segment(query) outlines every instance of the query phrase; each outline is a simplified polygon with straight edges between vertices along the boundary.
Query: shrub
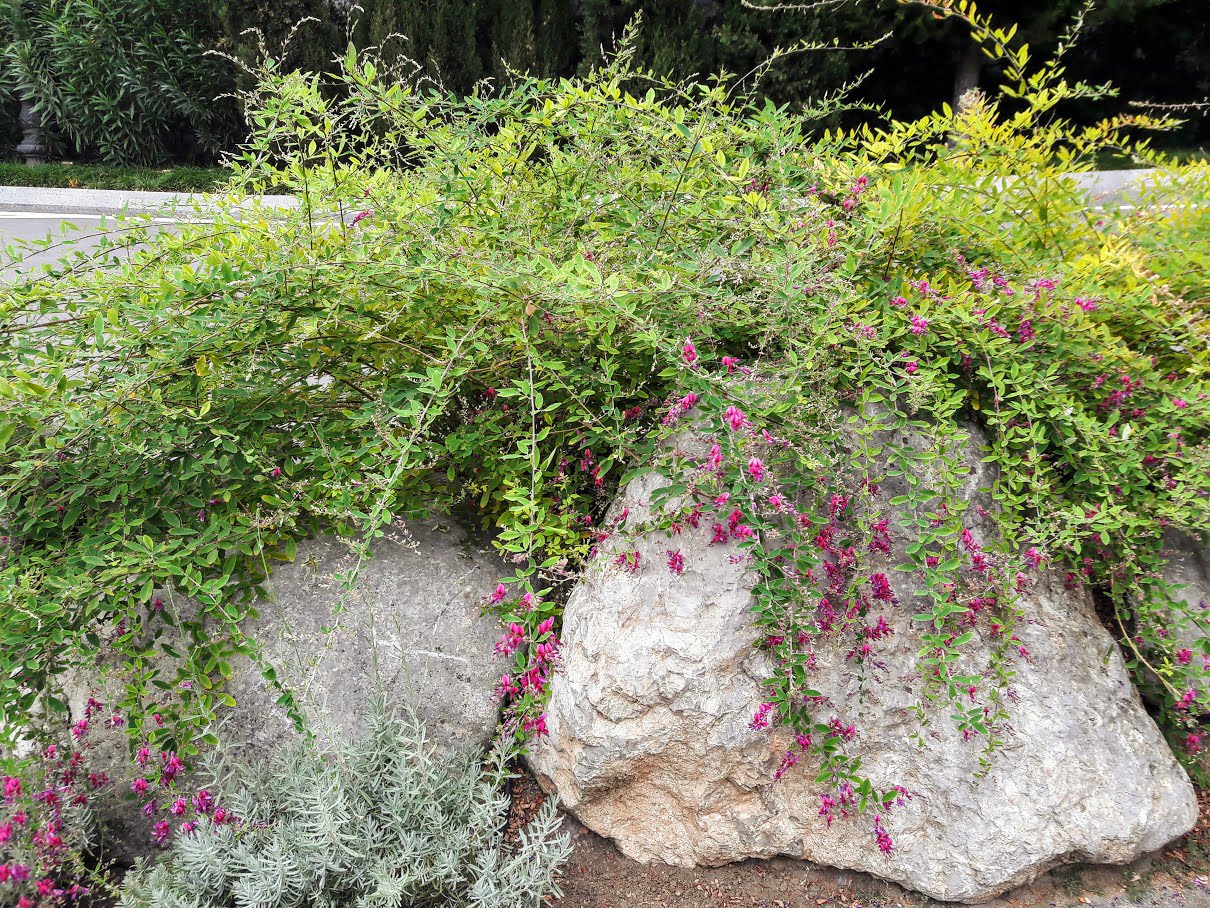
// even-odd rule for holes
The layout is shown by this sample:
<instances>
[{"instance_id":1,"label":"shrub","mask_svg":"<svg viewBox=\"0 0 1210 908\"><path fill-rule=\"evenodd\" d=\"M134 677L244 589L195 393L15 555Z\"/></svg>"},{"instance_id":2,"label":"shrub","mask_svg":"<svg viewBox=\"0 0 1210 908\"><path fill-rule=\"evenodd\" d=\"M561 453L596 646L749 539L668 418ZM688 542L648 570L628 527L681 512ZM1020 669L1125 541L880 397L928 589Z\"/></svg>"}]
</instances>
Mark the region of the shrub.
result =
<instances>
[{"instance_id":1,"label":"shrub","mask_svg":"<svg viewBox=\"0 0 1210 908\"><path fill-rule=\"evenodd\" d=\"M213 781L204 791L200 816L188 821L163 861L128 876L120 903L125 908L160 908L225 904L277 906L439 905L484 908L537 908L548 894L560 895L554 876L570 851L567 836L560 831L554 800L547 800L513 845L505 845L503 832L508 800L502 784L508 777L505 748L497 747L484 767L473 757L438 757L417 720L392 718L381 703L370 716L363 739L324 755L313 742L267 766L237 765L215 756L208 765Z\"/></svg>"},{"instance_id":2,"label":"shrub","mask_svg":"<svg viewBox=\"0 0 1210 908\"><path fill-rule=\"evenodd\" d=\"M93 154L110 163L155 163L172 151L214 156L233 137L237 119L233 102L219 98L233 86L227 62L206 54L205 38L216 30L203 6L169 0L9 0L0 12L0 70L6 83L35 104L51 137L63 140L78 154Z\"/></svg>"},{"instance_id":3,"label":"shrub","mask_svg":"<svg viewBox=\"0 0 1210 908\"><path fill-rule=\"evenodd\" d=\"M1130 132L1165 124L1123 116L1086 129L1057 116L1057 105L1094 91L1065 80L1058 67L1031 68L1026 54L984 20L971 21L1006 72L1005 100L976 99L912 123L806 139L811 120L782 108L751 104L734 85L672 84L633 70L625 57L582 80L526 80L499 96L456 99L381 80L373 62L344 59L343 91L331 94L319 77L267 72L247 106L255 133L234 177L243 191L285 186L302 206L271 218L231 207L204 225L161 236L126 266L74 268L13 289L0 304L0 517L10 541L0 579L5 721L18 721L68 667L112 646L126 658L133 732L153 739L185 734L221 704L229 653L250 647L238 630L257 584L273 559L293 557L294 541L324 525L364 539L342 581L350 591L369 542L394 519L461 509L496 530L496 545L516 568L484 600L515 628L500 642L512 661L500 691L521 740L542 733L542 706L561 597L596 542L615 528L599 525L622 473L647 463L678 420L692 413L725 439L723 487L688 488L701 496L699 521L717 525L759 571L760 631L778 659L764 718L814 736L811 751L839 786L850 785L863 802L875 795L810 698L810 654L795 633L829 621L828 608L809 584L810 548L777 530L788 513L826 528L892 474L910 486L899 501L874 501L868 522L831 537L824 562L834 568L881 533L874 509L906 506L904 521L926 530L903 566L922 588L922 694L955 704L955 734L995 747L1011 680L1011 662L973 667L966 658L972 599L994 598L979 633L1003 633L1003 656L1010 659L1018 577L1044 560L1103 591L1112 623L1140 680L1152 676L1166 705L1172 731L1196 745L1205 657L1204 616L1177 606L1160 580L1163 532L1209 530L1205 248L1210 167L1169 167L1138 210L1092 212L1074 176ZM962 421L984 426L998 472L1000 543L966 538L955 449ZM200 601L178 677L158 678L138 641L175 619L154 591L168 587ZM835 645L862 645L877 589L858 560L836 573L855 606ZM880 460L875 432L910 426L930 443ZM854 456L842 439L855 422L866 440ZM783 512L765 475L786 485ZM147 728L139 715L160 714L165 729Z\"/></svg>"}]
</instances>

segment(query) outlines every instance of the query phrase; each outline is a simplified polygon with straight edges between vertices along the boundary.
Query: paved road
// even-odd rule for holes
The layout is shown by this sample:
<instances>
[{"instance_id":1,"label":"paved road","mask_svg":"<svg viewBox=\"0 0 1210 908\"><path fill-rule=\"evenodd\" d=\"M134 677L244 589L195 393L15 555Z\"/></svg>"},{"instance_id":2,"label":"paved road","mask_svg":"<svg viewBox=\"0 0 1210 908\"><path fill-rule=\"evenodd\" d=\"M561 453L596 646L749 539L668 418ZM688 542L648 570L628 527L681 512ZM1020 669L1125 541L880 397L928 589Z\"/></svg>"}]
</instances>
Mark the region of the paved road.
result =
<instances>
[{"instance_id":1,"label":"paved road","mask_svg":"<svg viewBox=\"0 0 1210 908\"><path fill-rule=\"evenodd\" d=\"M19 265L10 264L7 256L3 256L0 274L10 278L21 272L37 271L42 264L51 264L78 251L96 250L107 232L112 240L132 223L119 221L114 215L102 215L69 211L27 212L0 210L0 251L11 245L16 247L25 242L32 243L51 239L52 245L44 249L18 249L22 259ZM152 223L155 230L170 228L176 221L171 218L155 218Z\"/></svg>"}]
</instances>

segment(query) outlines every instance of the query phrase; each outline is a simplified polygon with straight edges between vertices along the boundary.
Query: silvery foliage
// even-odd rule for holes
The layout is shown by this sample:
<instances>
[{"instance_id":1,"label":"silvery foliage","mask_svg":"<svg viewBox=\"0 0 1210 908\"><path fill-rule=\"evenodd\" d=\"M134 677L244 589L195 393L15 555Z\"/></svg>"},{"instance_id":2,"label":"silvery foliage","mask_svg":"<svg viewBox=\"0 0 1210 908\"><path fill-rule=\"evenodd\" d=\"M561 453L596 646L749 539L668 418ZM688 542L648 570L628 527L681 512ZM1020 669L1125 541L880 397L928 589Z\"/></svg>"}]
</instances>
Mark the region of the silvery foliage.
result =
<instances>
[{"instance_id":1,"label":"silvery foliage","mask_svg":"<svg viewBox=\"0 0 1210 908\"><path fill-rule=\"evenodd\" d=\"M231 762L220 754L204 768L218 803L240 819L233 825L204 824L191 834L179 836L164 860L138 868L127 877L120 901L121 908L363 908L406 908L434 905L474 908L537 908L546 894L561 895L554 876L571 851L568 836L561 831L554 800L549 798L513 845L503 844L503 822L507 808L508 750L498 744L482 765L476 754L440 755L426 740L423 726L413 717L397 718L380 705L372 713L364 736L357 743L343 743L327 754L312 742L259 767Z\"/></svg>"}]
</instances>

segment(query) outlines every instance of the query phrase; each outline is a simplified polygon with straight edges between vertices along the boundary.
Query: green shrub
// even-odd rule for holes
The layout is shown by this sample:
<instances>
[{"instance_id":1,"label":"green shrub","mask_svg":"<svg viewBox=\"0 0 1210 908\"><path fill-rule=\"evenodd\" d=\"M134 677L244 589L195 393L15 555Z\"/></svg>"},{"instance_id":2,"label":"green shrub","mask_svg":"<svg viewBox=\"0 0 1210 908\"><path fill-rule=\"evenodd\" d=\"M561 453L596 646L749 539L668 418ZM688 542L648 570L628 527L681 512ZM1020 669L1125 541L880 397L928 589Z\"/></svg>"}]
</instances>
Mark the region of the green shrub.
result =
<instances>
[{"instance_id":1,"label":"green shrub","mask_svg":"<svg viewBox=\"0 0 1210 908\"><path fill-rule=\"evenodd\" d=\"M233 764L214 757L207 767L213 781L204 789L215 805L194 796L204 814L186 823L197 828L177 834L165 860L128 876L120 902L123 908L207 908L214 905L256 905L262 908L442 905L481 908L538 908L547 895L560 895L554 876L571 851L552 799L548 799L513 843L505 844L503 831L509 800L502 785L508 776L504 750L498 746L484 767L476 756L440 757L426 741L422 726L414 719L391 718L382 704L369 717L363 738L326 755L313 744L281 755L270 765Z\"/></svg>"},{"instance_id":2,"label":"green shrub","mask_svg":"<svg viewBox=\"0 0 1210 908\"><path fill-rule=\"evenodd\" d=\"M0 580L3 718L14 724L55 686L58 674L112 647L125 657L132 733L164 743L215 712L256 584L275 558L293 558L295 540L325 526L373 540L392 520L462 509L497 531L496 544L514 567L490 600L518 637L546 644L563 595L603 532L600 522L624 472L643 465L689 409L731 445L723 454L737 503L700 502L707 527L742 506L743 552L761 571L759 620L823 622L826 609L802 571L813 548L750 530L785 518L750 461L766 462L796 514L825 525L890 475L903 475L908 494L871 505L928 531L903 564L923 591L922 696L953 700L956 732L995 747L1006 711L1012 622L1021 619L1014 581L1040 559L1100 589L1137 677L1156 677L1173 733L1196 736L1207 645L1203 614L1176 606L1159 578L1165 530L1210 531L1205 239L1210 235L1210 167L1168 167L1139 210L1092 212L1074 177L1107 148L1130 146L1127 131L1164 124L1127 116L1085 130L1058 117L1058 104L1089 94L1052 67L1034 70L1005 34L976 19L990 54L1006 68L1008 101L981 100L910 123L807 139L812 122L720 83L676 85L630 69L624 58L582 80L526 80L499 96L458 99L379 79L376 67L350 53L338 95L310 75L270 70L247 103L254 139L235 171L240 190L285 187L303 202L299 210L263 216L233 207L133 252L129 265L73 269L11 289L0 310L0 520L10 541ZM1001 540L973 581L953 446L965 420L983 424L996 466ZM761 623L780 665L769 694L779 721L814 731L807 652ZM549 667L536 646L515 648L503 690L519 739L539 734ZM200 601L177 677L159 678L138 641L173 617L153 604L164 587ZM910 428L928 436L925 450L880 461L871 442L853 458L841 442L850 424ZM978 625L1006 656L986 670L967 665L966 601L985 582L995 603ZM836 739L817 735L815 756L845 784L865 784ZM857 555L841 591L857 602L864 563ZM353 590L365 547L340 579ZM935 486L918 482L925 465L940 472ZM865 605L845 631L864 634Z\"/></svg>"},{"instance_id":3,"label":"green shrub","mask_svg":"<svg viewBox=\"0 0 1210 908\"><path fill-rule=\"evenodd\" d=\"M6 0L0 11L0 69L4 82L20 95L35 102L51 139L62 139L76 154L93 154L110 163L152 163L163 159L172 151L187 151L192 143L194 155L213 155L233 139L238 122L233 102L219 97L233 88L229 63L206 53L205 38L216 31L205 6L170 0Z\"/></svg>"}]
</instances>

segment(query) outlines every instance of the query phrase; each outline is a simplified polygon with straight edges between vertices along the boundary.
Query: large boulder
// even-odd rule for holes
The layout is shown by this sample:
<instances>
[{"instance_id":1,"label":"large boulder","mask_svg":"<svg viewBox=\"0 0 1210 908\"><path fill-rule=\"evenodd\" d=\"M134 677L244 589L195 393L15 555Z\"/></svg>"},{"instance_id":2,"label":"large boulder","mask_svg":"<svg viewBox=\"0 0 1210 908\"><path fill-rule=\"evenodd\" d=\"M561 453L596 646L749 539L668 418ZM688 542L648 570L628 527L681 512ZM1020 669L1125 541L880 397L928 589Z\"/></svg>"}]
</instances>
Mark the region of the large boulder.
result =
<instances>
[{"instance_id":1,"label":"large boulder","mask_svg":"<svg viewBox=\"0 0 1210 908\"><path fill-rule=\"evenodd\" d=\"M1194 651L1195 657L1200 663L1205 634L1202 627L1210 620L1210 550L1196 538L1188 534L1169 531L1164 535L1164 553L1167 559L1162 579L1174 587L1175 598L1186 606L1190 615L1195 616L1202 626L1195 621L1189 621L1177 628L1177 639ZM1202 692L1210 687L1210 677L1206 677Z\"/></svg>"},{"instance_id":2,"label":"large boulder","mask_svg":"<svg viewBox=\"0 0 1210 908\"><path fill-rule=\"evenodd\" d=\"M330 535L299 543L295 560L276 567L267 584L269 599L257 604L258 617L245 623L244 630L261 647L260 664L241 656L233 661L234 675L225 688L237 705L219 711L220 735L226 745L244 759L261 760L298 740L292 719L278 702L280 689L264 679L260 665L271 666L281 687L293 693L312 730L321 736L357 737L376 692L381 691L393 707L411 706L426 724L429 740L442 748L483 747L492 738L499 714L492 690L502 670L493 655L499 623L482 613L483 597L508 571L487 545L472 541L459 525L409 524L406 532L378 540L362 566L358 588L338 615L341 586L335 575L354 565L347 544ZM114 857L122 863L151 851L150 824L129 797L129 782L135 775L125 734L97 723L90 734L92 763L116 781L112 793L95 799ZM81 717L90 695L109 702L121 686L120 663L74 678L67 693L73 721ZM189 611L190 603L170 602L167 607ZM164 655L164 669L172 676L171 659ZM179 650L183 642L169 640Z\"/></svg>"},{"instance_id":3,"label":"large boulder","mask_svg":"<svg viewBox=\"0 0 1210 908\"><path fill-rule=\"evenodd\" d=\"M709 545L709 533L679 537L685 571L676 577L663 567L669 540L659 530L625 542L648 567L634 574L614 566L615 552L603 551L572 594L564 614L562 672L554 679L548 711L549 735L528 758L538 778L584 825L614 840L625 854L640 861L711 867L746 858L784 855L871 873L942 900L981 901L1021 884L1062 861L1122 863L1160 847L1193 827L1198 807L1189 780L1140 702L1114 641L1098 622L1087 591L1065 587L1060 575L1041 573L1021 603L1028 618L1017 632L1029 655L1016 662L1008 700L1012 720L983 774L979 742L963 743L944 708L930 708L930 724L923 728L912 710L921 699L915 661L920 645L910 575L892 573L902 606L885 610L895 634L878 645L887 669L859 692L843 650L821 659L814 683L861 732L853 744L875 786L902 785L916 796L882 819L895 847L887 857L875 846L869 816L826 824L819 817L821 787L808 760L774 783L774 771L790 743L786 732L753 731L749 724L762 697L760 682L771 673L770 659L755 647L750 614L754 577L730 546ZM651 474L633 480L618 502L636 526L649 516L651 492L667 482ZM985 468L970 451L972 497ZM973 645L976 659L994 644L981 636Z\"/></svg>"}]
</instances>

